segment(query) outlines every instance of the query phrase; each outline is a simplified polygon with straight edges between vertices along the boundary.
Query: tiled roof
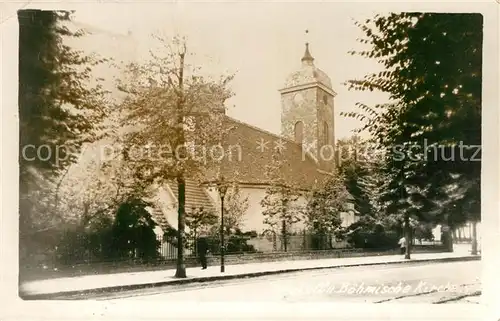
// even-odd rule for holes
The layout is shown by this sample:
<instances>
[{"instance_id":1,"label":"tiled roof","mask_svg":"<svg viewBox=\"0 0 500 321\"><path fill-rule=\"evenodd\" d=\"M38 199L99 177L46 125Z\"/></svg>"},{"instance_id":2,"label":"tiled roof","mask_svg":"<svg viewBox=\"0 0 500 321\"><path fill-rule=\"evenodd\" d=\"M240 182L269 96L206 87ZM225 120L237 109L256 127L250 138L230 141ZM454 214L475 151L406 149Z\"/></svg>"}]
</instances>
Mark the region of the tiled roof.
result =
<instances>
[{"instance_id":1,"label":"tiled roof","mask_svg":"<svg viewBox=\"0 0 500 321\"><path fill-rule=\"evenodd\" d=\"M206 210L215 212L215 205L203 187L196 180L189 178L185 178L185 208L186 212L190 212L194 209L204 208ZM173 195L177 200L177 182L173 181L168 184L174 195Z\"/></svg>"},{"instance_id":2,"label":"tiled roof","mask_svg":"<svg viewBox=\"0 0 500 321\"><path fill-rule=\"evenodd\" d=\"M167 219L161 208L156 203L152 210L151 215L153 219L164 232L169 230L172 227L170 223Z\"/></svg>"},{"instance_id":3,"label":"tiled roof","mask_svg":"<svg viewBox=\"0 0 500 321\"><path fill-rule=\"evenodd\" d=\"M283 138L278 135L268 132L226 116L224 123L225 128L228 132L223 143L225 154L220 172L226 179L237 182L241 184L267 184L268 180L266 176L266 165L271 164L274 150L281 142L284 147L282 150L283 156L286 161L286 167L283 169L285 178L288 182L300 185L305 188L311 187L315 182L320 180L326 176L319 171L317 163L309 156L303 152L301 146L292 141ZM240 158L237 152L240 151Z\"/></svg>"}]
</instances>

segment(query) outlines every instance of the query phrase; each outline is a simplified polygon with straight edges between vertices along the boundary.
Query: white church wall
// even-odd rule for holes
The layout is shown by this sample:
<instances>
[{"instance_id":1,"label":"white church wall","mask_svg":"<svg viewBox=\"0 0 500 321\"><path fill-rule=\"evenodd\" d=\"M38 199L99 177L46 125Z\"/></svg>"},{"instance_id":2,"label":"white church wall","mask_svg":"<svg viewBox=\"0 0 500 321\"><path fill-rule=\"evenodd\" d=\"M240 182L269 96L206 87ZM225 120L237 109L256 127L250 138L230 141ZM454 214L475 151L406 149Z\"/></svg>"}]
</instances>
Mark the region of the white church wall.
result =
<instances>
[{"instance_id":1,"label":"white church wall","mask_svg":"<svg viewBox=\"0 0 500 321\"><path fill-rule=\"evenodd\" d=\"M243 223L244 229L248 231L254 230L258 233L262 233L264 230L268 229L268 226L264 224L264 217L263 213L264 209L260 203L264 198L266 194L265 188L248 188L246 187L241 189L243 194L248 197L248 205L247 214Z\"/></svg>"},{"instance_id":2,"label":"white church wall","mask_svg":"<svg viewBox=\"0 0 500 321\"><path fill-rule=\"evenodd\" d=\"M341 226L345 228L349 227L349 226L357 221L357 218L353 211L348 211L346 212L342 212L340 213L341 221Z\"/></svg>"},{"instance_id":3,"label":"white church wall","mask_svg":"<svg viewBox=\"0 0 500 321\"><path fill-rule=\"evenodd\" d=\"M173 228L177 229L178 222L177 203L177 199L174 194L170 187L167 185L158 188L156 196L156 200L158 205L163 213L167 221ZM160 251L161 255L165 258L173 259L177 258L177 252L176 247L167 241L163 241L160 245ZM185 249L184 255L188 255L192 254L192 249ZM161 233L162 235L164 231L159 231L155 230L155 234ZM189 232L189 228L186 226L184 231Z\"/></svg>"},{"instance_id":4,"label":"white church wall","mask_svg":"<svg viewBox=\"0 0 500 321\"><path fill-rule=\"evenodd\" d=\"M163 187L159 187L157 192L156 199L161 210L165 216L166 220L172 227L176 228L178 223L177 202L176 198L168 186Z\"/></svg>"},{"instance_id":5,"label":"white church wall","mask_svg":"<svg viewBox=\"0 0 500 321\"><path fill-rule=\"evenodd\" d=\"M240 192L242 198L248 197L248 209L243 217L242 224L242 231L249 231L254 230L260 233L266 228L263 223L262 207L259 202L264 198L265 194L265 188L260 188L240 186ZM205 189L207 193L217 207L220 208L220 197L217 189L212 187L213 188L207 188ZM220 210L216 212L220 216Z\"/></svg>"},{"instance_id":6,"label":"white church wall","mask_svg":"<svg viewBox=\"0 0 500 321\"><path fill-rule=\"evenodd\" d=\"M242 220L242 231L256 231L257 233L261 233L270 227L263 223L264 217L263 213L264 209L260 204L266 193L265 187L256 187L240 186L240 192L242 198L248 197L248 208ZM220 196L215 188L206 188L207 193L219 209L220 206ZM302 221L293 225L293 231L302 231L305 227L305 223ZM299 206L306 206L306 198L301 198L297 201ZM218 215L220 215L220 211L218 211Z\"/></svg>"}]
</instances>

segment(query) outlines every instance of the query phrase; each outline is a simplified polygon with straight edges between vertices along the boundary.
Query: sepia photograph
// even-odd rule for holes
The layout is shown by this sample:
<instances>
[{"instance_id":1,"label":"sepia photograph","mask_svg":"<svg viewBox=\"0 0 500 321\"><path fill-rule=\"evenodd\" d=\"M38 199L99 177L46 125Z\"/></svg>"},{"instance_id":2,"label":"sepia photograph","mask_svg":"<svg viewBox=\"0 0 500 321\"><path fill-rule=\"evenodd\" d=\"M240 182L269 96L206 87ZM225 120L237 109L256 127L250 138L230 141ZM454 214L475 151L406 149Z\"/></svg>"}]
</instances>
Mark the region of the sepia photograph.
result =
<instances>
[{"instance_id":1,"label":"sepia photograph","mask_svg":"<svg viewBox=\"0 0 500 321\"><path fill-rule=\"evenodd\" d=\"M12 17L18 24L18 108L18 297L25 301L89 301L139 305L143 302L309 303L378 304L393 309L401 304L480 306L482 291L484 216L483 197L485 187L483 153L485 107L483 86L499 87L485 82L485 16L477 12L396 11L338 3L206 3L124 4L125 15L112 7L83 6L67 9L20 8Z\"/></svg>"}]
</instances>

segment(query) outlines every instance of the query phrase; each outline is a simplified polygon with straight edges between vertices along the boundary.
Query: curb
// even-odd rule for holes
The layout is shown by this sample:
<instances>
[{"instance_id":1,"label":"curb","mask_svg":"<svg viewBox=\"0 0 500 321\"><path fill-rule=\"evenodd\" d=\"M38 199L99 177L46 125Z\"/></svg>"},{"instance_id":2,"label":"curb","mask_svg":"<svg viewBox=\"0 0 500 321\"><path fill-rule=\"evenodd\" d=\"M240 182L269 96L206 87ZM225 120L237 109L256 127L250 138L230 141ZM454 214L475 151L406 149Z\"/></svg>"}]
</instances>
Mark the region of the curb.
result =
<instances>
[{"instance_id":1,"label":"curb","mask_svg":"<svg viewBox=\"0 0 500 321\"><path fill-rule=\"evenodd\" d=\"M67 296L86 295L110 293L135 290L146 289L171 285L179 285L193 283L204 283L214 281L261 277L263 276L308 271L352 267L386 265L409 264L423 263L430 262L437 263L480 260L482 256L465 256L463 257L456 257L432 259L417 259L405 261L366 263L347 264L327 266L300 268L296 268L268 271L255 272L231 275L223 275L204 277L197 277L171 280L147 283L125 285L79 290L75 290L50 293L31 294L19 292L19 297L24 300L44 300L63 299Z\"/></svg>"}]
</instances>

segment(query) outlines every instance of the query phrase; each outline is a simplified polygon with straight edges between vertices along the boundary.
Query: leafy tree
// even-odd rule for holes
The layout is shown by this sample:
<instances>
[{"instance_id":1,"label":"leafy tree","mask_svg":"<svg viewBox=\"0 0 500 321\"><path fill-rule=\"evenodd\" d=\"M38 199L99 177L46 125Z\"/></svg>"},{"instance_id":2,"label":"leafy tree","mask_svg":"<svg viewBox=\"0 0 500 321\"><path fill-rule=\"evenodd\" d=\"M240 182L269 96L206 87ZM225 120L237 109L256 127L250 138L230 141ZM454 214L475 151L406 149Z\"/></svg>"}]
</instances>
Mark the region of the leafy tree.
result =
<instances>
[{"instance_id":1,"label":"leafy tree","mask_svg":"<svg viewBox=\"0 0 500 321\"><path fill-rule=\"evenodd\" d=\"M154 231L156 224L146 208L150 205L142 200L132 199L120 205L116 213L116 217L112 229L114 256L120 258L132 258L137 257L146 260L156 259L158 255L158 248L160 244Z\"/></svg>"},{"instance_id":2,"label":"leafy tree","mask_svg":"<svg viewBox=\"0 0 500 321\"><path fill-rule=\"evenodd\" d=\"M322 244L324 244L323 240L330 239L330 247L332 247L331 241L333 234L339 234L341 230L342 219L341 218L341 213L347 211L347 206L350 196L344 184L344 177L339 173L335 173L334 176L330 177L321 185L309 193L307 203L305 210L305 217L306 223L314 234L313 241L315 248L319 249L323 248Z\"/></svg>"},{"instance_id":3,"label":"leafy tree","mask_svg":"<svg viewBox=\"0 0 500 321\"><path fill-rule=\"evenodd\" d=\"M266 166L265 172L269 185L266 189L266 193L264 197L261 201L261 205L263 208L264 224L267 224L274 231L280 229L283 237L284 250L287 251L287 235L291 226L301 220L303 215L303 208L297 203L302 193L298 187L288 182L284 177L283 170L286 163L279 152L275 152L271 163Z\"/></svg>"},{"instance_id":4,"label":"leafy tree","mask_svg":"<svg viewBox=\"0 0 500 321\"><path fill-rule=\"evenodd\" d=\"M383 198L388 213L403 216L409 234L409 221L412 216L424 222L437 222L452 226L465 220L464 211L450 211L447 205L454 199L462 205L466 203L479 206L479 185L468 183L479 179L480 162L471 162L472 150L465 150L462 159L445 159L442 152L459 154L460 146L481 146L480 126L482 47L482 16L478 14L396 13L385 16L377 16L362 23L357 23L365 35L359 42L370 45L369 51L351 52L369 58L374 58L384 66L385 71L367 75L363 79L347 81L352 90L379 90L389 94L390 102L382 105L368 106L358 102L359 112L347 113L347 116L355 117L365 122L361 130L367 130L386 154L383 169L387 182ZM459 196L450 198L449 190L456 185L468 188Z\"/></svg>"},{"instance_id":5,"label":"leafy tree","mask_svg":"<svg viewBox=\"0 0 500 321\"><path fill-rule=\"evenodd\" d=\"M340 157L341 157L338 167L340 174L343 175L346 188L349 193L353 198L355 212L360 216L371 215L375 215L375 210L376 206L375 202L377 194L378 178L378 169L376 168L378 160L374 154L377 150L372 150L370 143L363 141L357 136L354 136L349 139L337 142Z\"/></svg>"},{"instance_id":6,"label":"leafy tree","mask_svg":"<svg viewBox=\"0 0 500 321\"><path fill-rule=\"evenodd\" d=\"M151 197L154 189L138 180L133 167L129 166L123 158L119 157L104 160L95 157L84 160L72 165L69 169L64 180L60 184L58 193L59 204L55 212L61 223L79 224L85 226L94 219L100 219L104 217L113 218L116 213L116 208L131 198L142 199L147 199ZM97 150L86 150L91 155L99 155Z\"/></svg>"},{"instance_id":7,"label":"leafy tree","mask_svg":"<svg viewBox=\"0 0 500 321\"><path fill-rule=\"evenodd\" d=\"M194 208L190 211L186 212L186 225L192 233L194 240L198 237L200 232L205 234L209 232L215 225L216 227L219 220L219 216L209 210L207 210L203 208Z\"/></svg>"},{"instance_id":8,"label":"leafy tree","mask_svg":"<svg viewBox=\"0 0 500 321\"><path fill-rule=\"evenodd\" d=\"M227 192L225 196L224 203L224 220L225 230L227 234L234 233L240 229L245 214L248 209L249 205L248 201L248 197L243 196L239 187L238 183L232 183Z\"/></svg>"},{"instance_id":9,"label":"leafy tree","mask_svg":"<svg viewBox=\"0 0 500 321\"><path fill-rule=\"evenodd\" d=\"M82 30L72 31L66 25L71 19L71 11L47 11L30 9L18 11L19 29L19 118L20 132L19 153L20 175L20 235L27 238L38 230L50 228L58 221L53 209L48 206L53 203L58 184L70 164L74 163L83 145L99 138L108 107L106 93L99 81L91 78L93 67L105 61L95 56L89 56L71 48L65 44L65 39L85 36ZM37 216L45 212L51 213L42 220Z\"/></svg>"},{"instance_id":10,"label":"leafy tree","mask_svg":"<svg viewBox=\"0 0 500 321\"><path fill-rule=\"evenodd\" d=\"M337 175L328 178L322 186L313 190L309 195L305 213L306 221L310 228L319 232L332 232L342 224L340 214L348 208L346 206L349 200L350 196L344 185L343 177L337 173Z\"/></svg>"},{"instance_id":11,"label":"leafy tree","mask_svg":"<svg viewBox=\"0 0 500 321\"><path fill-rule=\"evenodd\" d=\"M418 223L415 228L414 235L415 239L420 240L418 241L427 240L431 241L434 240L433 229L435 227L433 224L425 223Z\"/></svg>"},{"instance_id":12,"label":"leafy tree","mask_svg":"<svg viewBox=\"0 0 500 321\"><path fill-rule=\"evenodd\" d=\"M127 83L119 83L119 88L127 95L120 107L125 112L121 125L131 130L124 135L122 143L127 157L127 162L133 166L140 175L138 179L146 183L162 185L173 179L177 182L178 198L178 247L176 277L186 277L183 255L183 245L185 221L185 177L198 178L206 169L219 162L218 156L206 157L204 153L215 145L219 144L224 133L221 125L225 110L224 101L233 95L227 87L233 76L221 77L216 80L200 76L199 69L187 63L187 42L177 37L170 41L160 36L155 36L161 47L156 54L151 51L151 60L144 64L130 64L126 70L134 81Z\"/></svg>"}]
</instances>

